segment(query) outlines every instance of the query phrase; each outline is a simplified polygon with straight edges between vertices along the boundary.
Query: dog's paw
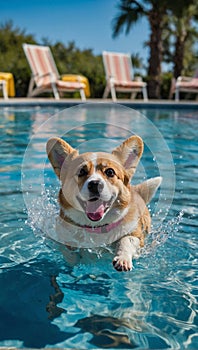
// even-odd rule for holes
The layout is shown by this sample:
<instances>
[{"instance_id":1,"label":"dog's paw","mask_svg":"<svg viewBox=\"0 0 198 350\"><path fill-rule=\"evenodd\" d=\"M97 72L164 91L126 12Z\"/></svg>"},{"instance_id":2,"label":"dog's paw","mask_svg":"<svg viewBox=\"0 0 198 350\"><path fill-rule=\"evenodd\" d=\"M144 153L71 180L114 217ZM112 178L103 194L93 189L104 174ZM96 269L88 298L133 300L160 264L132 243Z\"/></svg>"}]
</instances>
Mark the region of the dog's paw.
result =
<instances>
[{"instance_id":1,"label":"dog's paw","mask_svg":"<svg viewBox=\"0 0 198 350\"><path fill-rule=\"evenodd\" d=\"M129 257L123 256L116 256L113 260L113 264L114 268L118 271L131 271L132 269L132 261Z\"/></svg>"}]
</instances>

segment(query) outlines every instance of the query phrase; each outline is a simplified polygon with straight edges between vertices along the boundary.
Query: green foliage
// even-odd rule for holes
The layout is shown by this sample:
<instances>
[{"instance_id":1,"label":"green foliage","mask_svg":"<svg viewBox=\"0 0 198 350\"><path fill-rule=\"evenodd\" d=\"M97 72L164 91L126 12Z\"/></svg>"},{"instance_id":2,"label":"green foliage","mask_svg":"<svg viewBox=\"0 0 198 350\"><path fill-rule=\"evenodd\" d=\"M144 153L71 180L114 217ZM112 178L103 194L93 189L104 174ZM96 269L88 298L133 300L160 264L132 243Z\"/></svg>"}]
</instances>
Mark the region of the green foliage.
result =
<instances>
[{"instance_id":1,"label":"green foliage","mask_svg":"<svg viewBox=\"0 0 198 350\"><path fill-rule=\"evenodd\" d=\"M197 41L198 37L198 29L196 23L197 20L198 6L197 0L184 0L181 2L173 2L167 14L166 23L163 33L164 61L169 63L173 63L173 73L176 79L180 75L192 75L194 72L198 63L197 59L196 46Z\"/></svg>"},{"instance_id":2,"label":"green foliage","mask_svg":"<svg viewBox=\"0 0 198 350\"><path fill-rule=\"evenodd\" d=\"M83 75L88 78L90 86L91 93L91 97L101 97L105 87L105 78L102 60L102 56L95 56L91 49L83 50L82 51L76 47L74 42L70 42L66 48L62 43L56 43L51 49L58 69L60 74L79 74Z\"/></svg>"},{"instance_id":3,"label":"green foliage","mask_svg":"<svg viewBox=\"0 0 198 350\"><path fill-rule=\"evenodd\" d=\"M114 18L112 22L113 32L113 37L117 37L125 28L125 34L129 34L129 32L131 28L142 16L146 15L146 11L144 7L142 6L140 2L139 3L135 0L121 0L117 7L119 11L119 14Z\"/></svg>"},{"instance_id":4,"label":"green foliage","mask_svg":"<svg viewBox=\"0 0 198 350\"><path fill-rule=\"evenodd\" d=\"M101 97L105 87L105 76L101 56L95 56L91 50L81 50L76 47L74 42L70 42L66 47L62 42L58 42L53 45L51 43L47 38L42 39L42 44L50 46L60 75L63 74L80 74L85 76L89 79L91 93L91 97ZM14 75L16 92L16 96L26 96L30 79L31 73L29 66L22 47L22 43L38 44L33 35L27 35L24 30L14 27L11 21L4 24L0 25L0 72L10 72Z\"/></svg>"},{"instance_id":5,"label":"green foliage","mask_svg":"<svg viewBox=\"0 0 198 350\"><path fill-rule=\"evenodd\" d=\"M163 99L167 99L169 96L170 91L171 83L173 76L172 72L164 72L166 73L162 73L162 78L161 76L162 81L161 88L161 98Z\"/></svg>"},{"instance_id":6,"label":"green foliage","mask_svg":"<svg viewBox=\"0 0 198 350\"><path fill-rule=\"evenodd\" d=\"M26 42L35 43L34 37L31 35L26 35L25 31L19 29L18 27L14 28L12 21L10 21L0 26L0 72L11 72L14 76L16 92L16 96L24 96L27 94L27 90L29 81L30 73L29 67L22 48L22 44Z\"/></svg>"},{"instance_id":7,"label":"green foliage","mask_svg":"<svg viewBox=\"0 0 198 350\"><path fill-rule=\"evenodd\" d=\"M81 50L77 48L74 42L69 42L66 46L61 42L52 43L49 38L43 38L41 43L36 42L34 35L30 34L26 34L26 31L14 26L12 20L0 25L0 72L10 72L14 75L16 92L16 96L26 96L30 79L31 73L29 66L22 47L22 43L39 44L50 46L54 58L60 75L65 74L81 74L88 78L90 84L91 98L101 98L103 94L106 82L102 59L102 55L94 55L92 49ZM182 74L192 76L198 65L198 53L193 48L197 41L198 37L198 30L196 25L198 18L198 6L196 0L175 0L175 2L169 1L169 10L164 20L164 25L162 37L163 45L163 62L174 64L176 55L174 48L177 35L182 27L187 31L185 42L185 50L183 60L183 65ZM125 27L127 33L132 25L138 21L142 16L147 16L150 10L149 5L158 3L158 0L147 0L143 1L129 0L124 0L119 2L124 6L119 8L124 16L120 18L121 22L118 21L118 17L114 19L114 36L118 35ZM161 88L161 98L168 98L171 80L174 72L173 67L169 73L162 73L161 79L162 83ZM132 56L132 61L134 69L134 74L142 76L145 69L142 63L142 58L137 54ZM149 83L149 78L144 76L143 79ZM167 1L161 0L160 7ZM71 98L71 93L67 95ZM77 92L76 96L80 97Z\"/></svg>"},{"instance_id":8,"label":"green foliage","mask_svg":"<svg viewBox=\"0 0 198 350\"><path fill-rule=\"evenodd\" d=\"M197 25L198 17L198 0L124 0L119 0L117 6L118 12L112 23L113 38L117 36L124 31L126 35L142 17L147 18L150 28L150 38L145 44L150 48L150 56L148 62L148 88L149 96L153 98L164 96L168 97L167 91L170 79L161 72L162 62L171 63L173 76L176 78L181 74L192 75L195 69L194 68L198 65L197 56L195 49L198 37L198 29Z\"/></svg>"}]
</instances>

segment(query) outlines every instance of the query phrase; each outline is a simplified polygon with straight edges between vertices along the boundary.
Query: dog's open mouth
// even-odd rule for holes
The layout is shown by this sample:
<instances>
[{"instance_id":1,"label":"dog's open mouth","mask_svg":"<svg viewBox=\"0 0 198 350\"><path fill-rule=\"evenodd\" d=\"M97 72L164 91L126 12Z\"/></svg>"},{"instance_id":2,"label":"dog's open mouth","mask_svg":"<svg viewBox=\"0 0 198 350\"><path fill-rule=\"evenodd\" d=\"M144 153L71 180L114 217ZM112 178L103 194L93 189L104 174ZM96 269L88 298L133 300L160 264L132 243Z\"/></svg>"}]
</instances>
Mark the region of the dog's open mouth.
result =
<instances>
[{"instance_id":1,"label":"dog's open mouth","mask_svg":"<svg viewBox=\"0 0 198 350\"><path fill-rule=\"evenodd\" d=\"M107 202L103 201L99 198L98 197L94 197L89 200L85 202L83 201L79 198L78 199L86 214L88 218L92 221L100 221L103 217L106 212L109 208L111 203L111 200Z\"/></svg>"},{"instance_id":2,"label":"dog's open mouth","mask_svg":"<svg viewBox=\"0 0 198 350\"><path fill-rule=\"evenodd\" d=\"M97 198L92 198L91 200L87 201L86 205L85 212L88 218L93 221L98 221L102 219L105 213L108 208L108 203L106 203Z\"/></svg>"}]
</instances>

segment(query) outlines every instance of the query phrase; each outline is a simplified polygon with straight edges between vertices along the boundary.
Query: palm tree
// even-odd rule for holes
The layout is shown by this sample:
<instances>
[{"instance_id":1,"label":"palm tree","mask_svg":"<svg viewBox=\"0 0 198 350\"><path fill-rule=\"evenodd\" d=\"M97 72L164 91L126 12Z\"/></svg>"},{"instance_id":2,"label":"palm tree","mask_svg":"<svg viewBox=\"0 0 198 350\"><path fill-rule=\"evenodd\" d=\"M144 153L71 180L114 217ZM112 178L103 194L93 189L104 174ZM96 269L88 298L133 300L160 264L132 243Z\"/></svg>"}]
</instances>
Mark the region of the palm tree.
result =
<instances>
[{"instance_id":1,"label":"palm tree","mask_svg":"<svg viewBox=\"0 0 198 350\"><path fill-rule=\"evenodd\" d=\"M147 18L149 22L151 31L150 36L150 40L146 43L150 48L150 53L148 71L148 89L150 98L160 98L161 74L161 68L163 48L162 41L162 33L164 26L164 21L167 9L167 0L143 0L145 1L137 0L120 0L120 3L118 5L119 11L118 15L114 18L113 23L113 38L120 34L124 27L126 27L125 33L128 34L131 28L136 22L143 17Z\"/></svg>"},{"instance_id":2,"label":"palm tree","mask_svg":"<svg viewBox=\"0 0 198 350\"><path fill-rule=\"evenodd\" d=\"M115 37L121 33L125 27L125 33L128 34L133 25L139 21L142 17L146 17L150 26L150 40L146 43L150 49L150 54L148 62L148 82L149 98L160 98L161 74L161 68L164 52L168 52L169 56L174 65L174 76L176 77L180 75L184 69L185 61L194 60L192 56L192 48L195 38L197 39L197 31L195 26L193 26L193 20L198 22L198 5L197 0L118 0L120 1L118 5L119 12L113 21L113 36ZM172 40L164 40L165 35ZM173 49L171 54L170 47L174 48Z\"/></svg>"},{"instance_id":3,"label":"palm tree","mask_svg":"<svg viewBox=\"0 0 198 350\"><path fill-rule=\"evenodd\" d=\"M170 10L168 29L169 35L168 40L169 42L168 47L168 51L173 63L173 72L174 78L176 78L184 73L185 69L185 65L189 65L194 59L193 45L198 38L198 32L196 26L192 24L198 19L198 5L197 0L186 1L183 7L177 7L173 6ZM173 54L170 53L171 41L173 42Z\"/></svg>"}]
</instances>

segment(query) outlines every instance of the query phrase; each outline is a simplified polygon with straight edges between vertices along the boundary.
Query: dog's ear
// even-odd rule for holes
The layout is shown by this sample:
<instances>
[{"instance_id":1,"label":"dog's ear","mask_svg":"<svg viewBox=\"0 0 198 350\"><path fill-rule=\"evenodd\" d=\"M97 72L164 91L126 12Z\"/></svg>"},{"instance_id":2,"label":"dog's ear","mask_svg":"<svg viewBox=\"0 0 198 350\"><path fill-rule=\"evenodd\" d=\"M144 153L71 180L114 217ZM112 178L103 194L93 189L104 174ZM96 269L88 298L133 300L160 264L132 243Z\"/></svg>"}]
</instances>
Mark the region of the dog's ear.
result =
<instances>
[{"instance_id":1,"label":"dog's ear","mask_svg":"<svg viewBox=\"0 0 198 350\"><path fill-rule=\"evenodd\" d=\"M144 200L146 204L148 204L156 192L162 181L162 177L154 177L156 178L152 178L148 180L147 180L144 182L133 187L135 188L135 189L140 195Z\"/></svg>"},{"instance_id":2,"label":"dog's ear","mask_svg":"<svg viewBox=\"0 0 198 350\"><path fill-rule=\"evenodd\" d=\"M113 150L112 154L116 156L119 160L126 170L129 177L130 179L134 174L137 166L143 152L143 143L142 139L138 136L134 135L129 138L123 142L120 146Z\"/></svg>"},{"instance_id":3,"label":"dog's ear","mask_svg":"<svg viewBox=\"0 0 198 350\"><path fill-rule=\"evenodd\" d=\"M78 151L73 148L61 138L52 138L50 139L49 139L46 146L46 150L48 155L48 157L52 165L57 176L60 178L61 169L64 162L66 158L70 155L71 159L76 157L78 155Z\"/></svg>"}]
</instances>

